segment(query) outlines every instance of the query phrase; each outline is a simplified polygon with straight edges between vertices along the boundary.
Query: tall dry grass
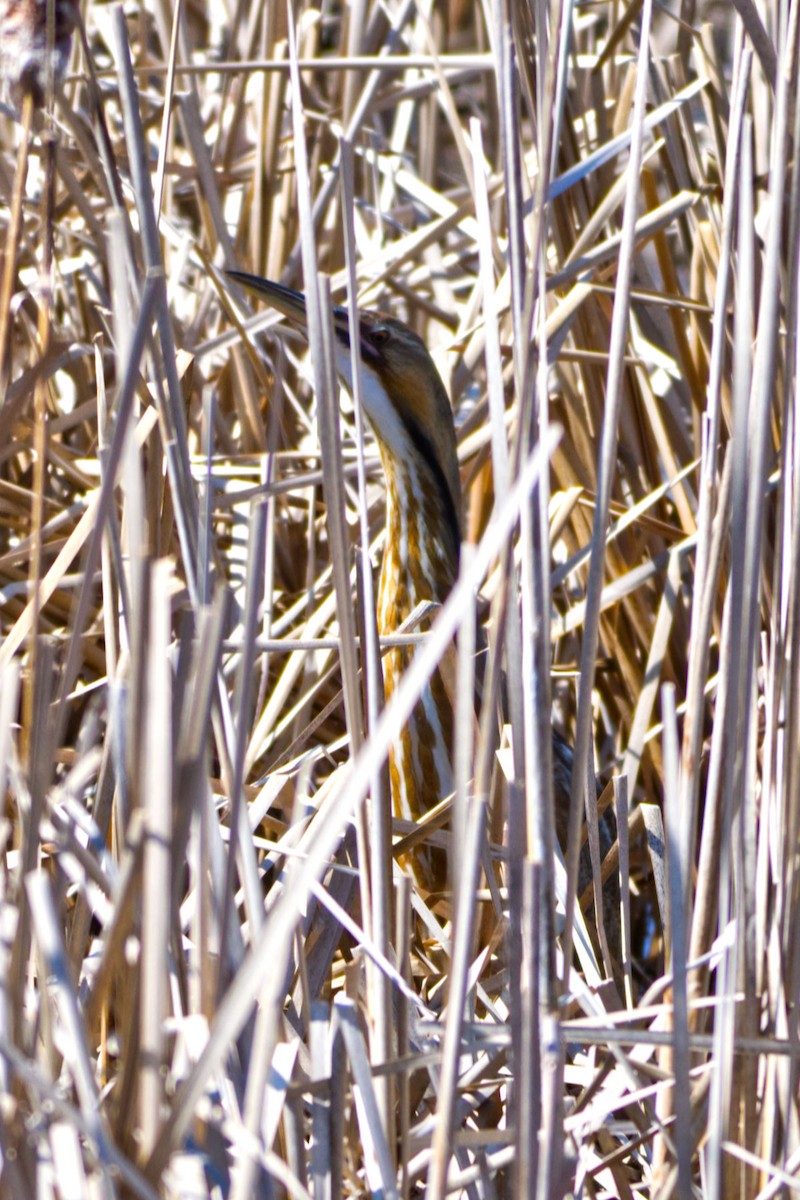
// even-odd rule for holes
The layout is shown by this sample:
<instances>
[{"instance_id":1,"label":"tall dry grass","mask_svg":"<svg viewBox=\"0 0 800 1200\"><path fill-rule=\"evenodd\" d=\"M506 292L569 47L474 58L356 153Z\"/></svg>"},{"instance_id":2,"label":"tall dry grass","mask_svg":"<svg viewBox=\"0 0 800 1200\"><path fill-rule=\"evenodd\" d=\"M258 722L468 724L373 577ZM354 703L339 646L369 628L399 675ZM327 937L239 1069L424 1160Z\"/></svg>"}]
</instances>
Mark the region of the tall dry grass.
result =
<instances>
[{"instance_id":1,"label":"tall dry grass","mask_svg":"<svg viewBox=\"0 0 800 1200\"><path fill-rule=\"evenodd\" d=\"M799 199L798 3L411 3L196 5L145 0L121 7L89 2L64 87L26 131L9 105L0 112L0 215L13 268L0 418L0 780L5 797L0 882L0 1180L5 1196L563 1196L787 1197L800 1186L797 894L800 821L800 531L796 392ZM469 529L460 584L427 633L402 631L417 647L412 670L382 713L371 595L383 530L383 490L373 438L332 384L324 318L315 355L222 278L233 265L307 289L325 317L330 301L391 309L425 337L452 393ZM387 825L385 759L394 732L442 655L453 655L460 697L455 800L424 829ZM455 872L449 894L425 897L390 862L389 835L449 845ZM576 749L570 846L555 854L548 773L551 710ZM601 865L596 815L588 823L596 886L579 895L580 813L597 777L620 837ZM472 716L477 620L488 627L482 709ZM594 898L609 874L620 879L622 906L598 924Z\"/></svg>"}]
</instances>

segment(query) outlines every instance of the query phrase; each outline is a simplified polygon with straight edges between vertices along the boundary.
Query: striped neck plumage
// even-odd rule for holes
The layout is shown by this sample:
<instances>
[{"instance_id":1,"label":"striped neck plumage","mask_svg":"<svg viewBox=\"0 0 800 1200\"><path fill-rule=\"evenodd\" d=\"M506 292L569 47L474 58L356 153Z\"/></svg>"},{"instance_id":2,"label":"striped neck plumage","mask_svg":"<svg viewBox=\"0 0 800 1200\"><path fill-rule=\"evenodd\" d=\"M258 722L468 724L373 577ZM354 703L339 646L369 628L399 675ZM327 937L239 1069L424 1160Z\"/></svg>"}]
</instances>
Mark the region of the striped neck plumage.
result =
<instances>
[{"instance_id":1,"label":"striped neck plumage","mask_svg":"<svg viewBox=\"0 0 800 1200\"><path fill-rule=\"evenodd\" d=\"M379 589L378 625L381 633L386 634L396 630L422 601L444 603L456 580L459 566L460 532L459 517L449 492L437 472L431 470L425 462L413 457L401 462L391 459L384 453L384 470L387 484L386 537Z\"/></svg>"},{"instance_id":2,"label":"striped neck plumage","mask_svg":"<svg viewBox=\"0 0 800 1200\"><path fill-rule=\"evenodd\" d=\"M444 386L424 343L408 328L381 314L363 313L361 317L361 378L364 409L379 446L387 489L387 536L379 592L379 627L384 634L395 630L421 601L444 602L458 575L461 534L461 495L453 416ZM341 377L349 387L349 347L340 346L337 363Z\"/></svg>"}]
</instances>

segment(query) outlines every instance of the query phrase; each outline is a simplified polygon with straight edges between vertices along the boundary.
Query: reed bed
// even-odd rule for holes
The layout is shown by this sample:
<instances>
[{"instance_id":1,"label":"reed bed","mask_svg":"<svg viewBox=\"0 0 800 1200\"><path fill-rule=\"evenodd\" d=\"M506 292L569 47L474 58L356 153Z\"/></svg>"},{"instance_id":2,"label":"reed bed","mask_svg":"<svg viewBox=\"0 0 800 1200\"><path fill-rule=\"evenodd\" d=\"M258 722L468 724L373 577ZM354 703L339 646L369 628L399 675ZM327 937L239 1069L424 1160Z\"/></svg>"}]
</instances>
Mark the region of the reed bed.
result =
<instances>
[{"instance_id":1,"label":"reed bed","mask_svg":"<svg viewBox=\"0 0 800 1200\"><path fill-rule=\"evenodd\" d=\"M800 823L800 531L796 387L800 222L798 3L517 3L188 4L133 0L123 6L85 3L63 83L40 107L3 105L0 171L7 279L0 330L0 784L6 803L0 826L0 1186L5 1196L346 1197L775 1197L800 1189L797 891ZM398 634L417 647L402 686L382 710L372 581L383 539L383 485L372 433L334 386L324 324L314 353L223 276L234 266L306 289L324 314L350 297L405 319L429 344L452 396L468 514L461 580L448 602ZM443 656L457 679L456 797L423 829L389 823L386 756L393 737ZM571 839L556 848L548 766L551 717L575 746ZM452 887L426 896L391 858L419 838L451 848ZM602 862L594 795L616 814L617 841ZM588 837L594 885L580 888L581 837ZM470 702L477 669L485 680L479 709Z\"/></svg>"}]
</instances>

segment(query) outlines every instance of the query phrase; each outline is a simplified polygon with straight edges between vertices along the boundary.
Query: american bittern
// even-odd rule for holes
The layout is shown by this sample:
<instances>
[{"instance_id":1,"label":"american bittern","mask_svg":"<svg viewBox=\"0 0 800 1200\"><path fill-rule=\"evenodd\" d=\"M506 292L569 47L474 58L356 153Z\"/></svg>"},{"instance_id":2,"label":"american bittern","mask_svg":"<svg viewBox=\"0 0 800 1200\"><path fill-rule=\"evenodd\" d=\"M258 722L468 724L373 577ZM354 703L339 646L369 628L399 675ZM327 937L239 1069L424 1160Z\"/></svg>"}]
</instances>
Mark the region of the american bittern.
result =
<instances>
[{"instance_id":1,"label":"american bittern","mask_svg":"<svg viewBox=\"0 0 800 1200\"><path fill-rule=\"evenodd\" d=\"M461 533L461 493L452 410L442 380L423 341L400 321L380 313L363 310L358 314L364 407L378 444L387 488L386 515L387 532L378 592L378 628L381 635L394 633L420 602L444 602L458 574ZM453 718L452 698L440 674L435 673L390 754L391 795L395 817L415 822L453 791L452 760ZM239 272L228 272L232 278L260 296L303 329L307 320L304 295L279 284ZM572 751L554 731L554 770L559 833L565 833ZM420 884L431 892L445 883L446 865L443 854L429 848L418 848L409 864ZM352 385L349 325L345 309L333 309L336 365L341 382L349 389ZM391 648L383 658L385 691L388 700L413 651L407 648Z\"/></svg>"}]
</instances>

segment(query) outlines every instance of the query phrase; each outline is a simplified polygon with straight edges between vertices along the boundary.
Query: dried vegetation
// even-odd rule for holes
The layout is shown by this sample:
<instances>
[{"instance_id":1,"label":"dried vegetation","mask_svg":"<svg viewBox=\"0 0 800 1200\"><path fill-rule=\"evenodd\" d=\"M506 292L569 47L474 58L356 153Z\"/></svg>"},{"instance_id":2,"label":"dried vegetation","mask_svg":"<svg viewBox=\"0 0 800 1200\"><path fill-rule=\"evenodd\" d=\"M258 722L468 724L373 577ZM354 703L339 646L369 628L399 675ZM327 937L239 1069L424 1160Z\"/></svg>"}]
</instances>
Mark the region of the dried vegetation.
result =
<instances>
[{"instance_id":1,"label":"dried vegetation","mask_svg":"<svg viewBox=\"0 0 800 1200\"><path fill-rule=\"evenodd\" d=\"M559 1196L780 1196L799 1188L797 850L800 827L800 532L796 390L800 192L797 92L798 3L714 4L375 3L274 5L133 0L123 7L88 2L62 90L39 112L0 111L0 224L13 267L0 346L0 783L6 804L0 828L0 1187L7 1196ZM408 321L430 344L453 397L468 515L462 583L420 642L406 685L379 716L368 582L382 545L382 484L373 442L345 398L313 395L305 347L222 279L228 265L303 287L303 263L317 265L322 296L386 309ZM391 866L383 829L384 761L393 731L458 628L459 695L472 696L474 614L490 630L483 708L460 707L455 806L421 835L457 848L452 892L427 897ZM619 875L623 905L598 937L592 893L578 898L578 822L565 860L554 853L546 768L551 698L555 718L576 747L578 805L598 777L621 837L596 873Z\"/></svg>"}]
</instances>

